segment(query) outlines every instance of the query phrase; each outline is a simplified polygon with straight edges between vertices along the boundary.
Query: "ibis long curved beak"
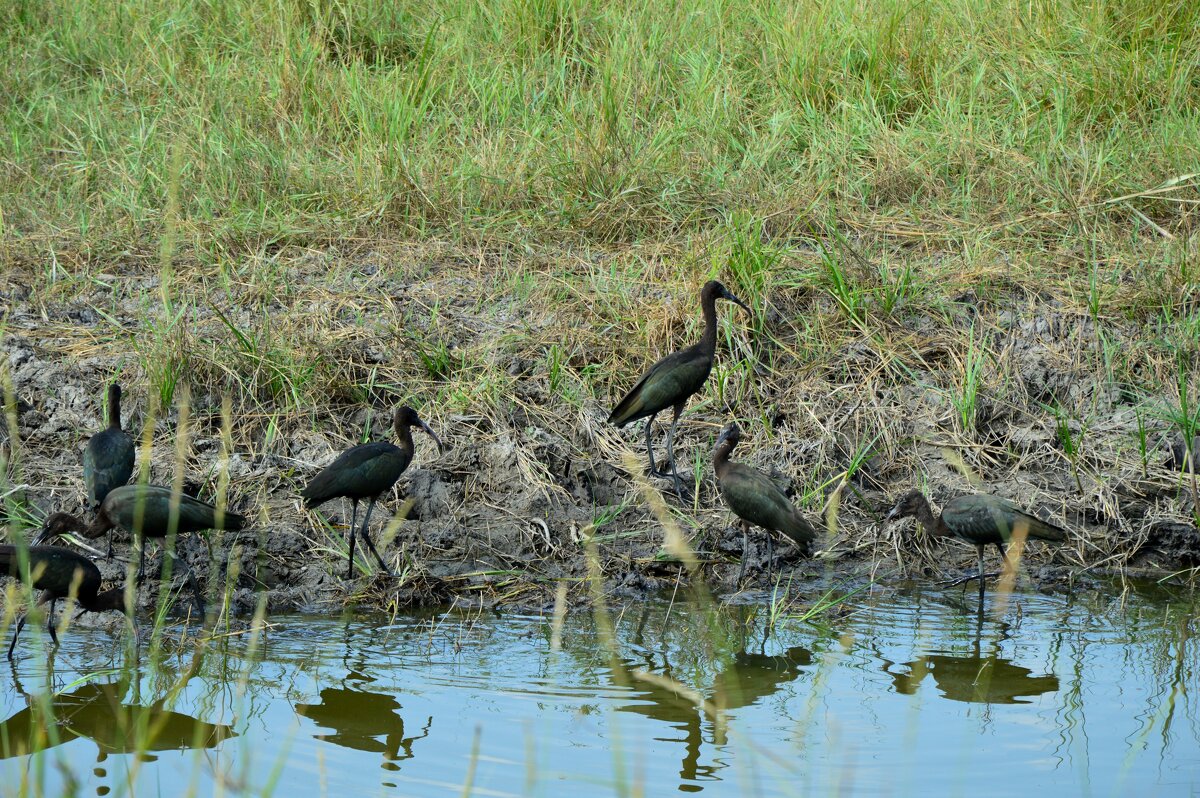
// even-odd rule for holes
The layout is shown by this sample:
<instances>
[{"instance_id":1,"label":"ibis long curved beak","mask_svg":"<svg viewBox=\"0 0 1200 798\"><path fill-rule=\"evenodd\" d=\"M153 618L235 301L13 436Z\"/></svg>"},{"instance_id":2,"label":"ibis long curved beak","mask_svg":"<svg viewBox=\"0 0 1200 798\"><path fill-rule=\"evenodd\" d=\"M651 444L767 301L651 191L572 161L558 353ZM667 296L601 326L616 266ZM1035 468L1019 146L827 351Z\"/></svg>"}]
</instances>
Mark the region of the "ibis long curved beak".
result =
<instances>
[{"instance_id":1,"label":"ibis long curved beak","mask_svg":"<svg viewBox=\"0 0 1200 798\"><path fill-rule=\"evenodd\" d=\"M427 423L422 420L419 424L423 431L427 433L436 443L440 452L444 452L445 448L441 440Z\"/></svg>"},{"instance_id":2,"label":"ibis long curved beak","mask_svg":"<svg viewBox=\"0 0 1200 798\"><path fill-rule=\"evenodd\" d=\"M723 294L723 298L736 304L746 311L748 313L753 313L752 309L745 303L729 291L725 290Z\"/></svg>"}]
</instances>

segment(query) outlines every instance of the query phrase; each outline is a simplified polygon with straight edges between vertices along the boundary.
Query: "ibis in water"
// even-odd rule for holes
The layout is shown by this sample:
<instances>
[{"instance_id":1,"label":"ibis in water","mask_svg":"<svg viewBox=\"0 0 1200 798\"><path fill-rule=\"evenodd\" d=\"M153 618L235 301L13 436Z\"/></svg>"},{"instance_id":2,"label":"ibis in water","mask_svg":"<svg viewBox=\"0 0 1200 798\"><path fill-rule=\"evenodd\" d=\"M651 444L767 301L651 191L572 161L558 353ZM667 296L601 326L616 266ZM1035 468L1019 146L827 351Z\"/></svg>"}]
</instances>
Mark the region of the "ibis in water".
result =
<instances>
[{"instance_id":1,"label":"ibis in water","mask_svg":"<svg viewBox=\"0 0 1200 798\"><path fill-rule=\"evenodd\" d=\"M347 578L353 578L357 507L360 499L369 499L366 517L358 533L385 573L392 574L368 535L368 526L374 505L381 495L392 488L412 461L415 450L411 429L416 425L433 438L441 452L442 442L426 422L411 407L401 406L395 410L393 425L398 445L387 442L373 442L357 445L345 451L313 478L301 493L307 508L313 508L332 499L341 497L350 498L352 502Z\"/></svg>"},{"instance_id":2,"label":"ibis in water","mask_svg":"<svg viewBox=\"0 0 1200 798\"><path fill-rule=\"evenodd\" d=\"M164 553L170 553L181 565L192 589L200 616L205 615L205 606L199 586L186 560L169 551L168 540L178 534L209 529L241 530L247 520L242 516L165 487L138 484L122 486L110 491L101 505L93 522L89 524L67 513L54 513L49 517L37 542L43 542L71 531L77 531L89 538L95 538L119 526L140 540L137 585L144 581L145 538L160 539Z\"/></svg>"},{"instance_id":3,"label":"ibis in water","mask_svg":"<svg viewBox=\"0 0 1200 798\"><path fill-rule=\"evenodd\" d=\"M646 441L651 475L673 478L676 494L682 498L682 482L677 470L673 449L673 441L679 419L688 399L702 388L712 369L715 354L717 325L715 304L718 299L728 300L751 312L749 307L734 295L720 282L714 280L706 283L701 290L701 303L705 326L701 340L696 344L673 353L655 363L616 406L607 421L619 427L646 417ZM667 455L671 468L670 474L656 470L651 442L651 428L656 415L668 408L673 408L673 419L667 435Z\"/></svg>"},{"instance_id":4,"label":"ibis in water","mask_svg":"<svg viewBox=\"0 0 1200 798\"><path fill-rule=\"evenodd\" d=\"M73 596L83 610L95 612L114 610L129 614L124 598L124 588L118 587L100 593L101 574L93 563L78 553L59 546L34 545L27 548L28 575L33 588L42 592L37 601L38 605L49 605L47 628L54 646L58 645L54 619L55 606L58 600ZM16 545L0 545L0 574L22 578L21 557ZM27 614L22 614L17 623L16 628L7 656L11 661L17 640L26 622Z\"/></svg>"},{"instance_id":5,"label":"ibis in water","mask_svg":"<svg viewBox=\"0 0 1200 798\"><path fill-rule=\"evenodd\" d=\"M763 527L768 533L768 562L773 565L773 549L772 532L780 532L804 551L808 544L817 539L818 531L793 505L784 493L768 475L747 465L730 461L729 457L741 438L741 431L737 423L731 423L723 429L717 440L713 455L713 463L720 492L729 508L740 518L743 531L743 557L737 580L739 584L745 571L745 553L747 549L749 527L753 524Z\"/></svg>"},{"instance_id":6,"label":"ibis in water","mask_svg":"<svg viewBox=\"0 0 1200 798\"><path fill-rule=\"evenodd\" d=\"M90 438L83 455L83 469L86 488L88 509L95 510L101 506L110 491L128 483L133 472L135 460L135 445L129 435L122 430L120 408L121 388L115 381L108 388L108 427ZM113 557L111 529L108 535L108 559Z\"/></svg>"},{"instance_id":7,"label":"ibis in water","mask_svg":"<svg viewBox=\"0 0 1200 798\"><path fill-rule=\"evenodd\" d=\"M927 499L921 491L913 490L900 497L885 518L885 522L913 516L932 537L954 537L976 546L978 551L978 573L947 583L951 585L963 584L974 579L979 579L979 599L983 601L986 578L997 577L1000 573L984 573L985 546L995 544L1003 563L1008 563L1005 546L1012 539L1038 539L1050 542L1063 542L1067 534L1062 528L1046 522L1027 512L1008 500L988 494L970 494L957 497L944 504L940 517L935 516Z\"/></svg>"}]
</instances>

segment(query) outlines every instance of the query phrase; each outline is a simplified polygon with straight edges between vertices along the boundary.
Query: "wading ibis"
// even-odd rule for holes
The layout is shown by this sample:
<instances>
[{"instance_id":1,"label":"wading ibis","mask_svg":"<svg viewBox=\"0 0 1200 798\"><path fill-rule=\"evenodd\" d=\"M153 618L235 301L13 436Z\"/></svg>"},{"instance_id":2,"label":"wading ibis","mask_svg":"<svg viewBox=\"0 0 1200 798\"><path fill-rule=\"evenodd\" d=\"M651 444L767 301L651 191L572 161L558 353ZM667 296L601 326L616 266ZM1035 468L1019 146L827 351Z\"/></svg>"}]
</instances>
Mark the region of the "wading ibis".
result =
<instances>
[{"instance_id":1,"label":"wading ibis","mask_svg":"<svg viewBox=\"0 0 1200 798\"><path fill-rule=\"evenodd\" d=\"M368 535L368 526L375 503L382 494L391 489L412 461L415 450L410 428L418 427L432 437L440 451L444 448L439 438L411 407L402 406L396 409L394 416L394 430L398 445L387 442L373 442L357 445L345 451L313 478L301 493L307 508L314 508L332 499L342 497L351 499L353 506L349 545L347 579L353 578L357 506L360 499L369 499L366 517L358 533L385 573L392 574Z\"/></svg>"},{"instance_id":2,"label":"wading ibis","mask_svg":"<svg viewBox=\"0 0 1200 798\"><path fill-rule=\"evenodd\" d=\"M90 437L83 455L83 469L87 495L88 510L96 510L101 506L110 491L127 483L132 475L135 462L135 445L131 438L122 430L120 409L121 387L115 382L108 388L108 407L109 427ZM112 558L112 535L109 531L107 557Z\"/></svg>"},{"instance_id":3,"label":"wading ibis","mask_svg":"<svg viewBox=\"0 0 1200 798\"><path fill-rule=\"evenodd\" d=\"M773 566L773 544L771 532L780 532L804 551L808 544L818 538L818 531L792 504L784 493L768 475L747 465L730 461L729 457L741 438L741 431L737 423L731 423L723 429L717 440L713 455L713 463L720 492L729 508L740 518L743 531L743 558L738 577L739 583L745 571L745 553L747 548L749 527L754 523L768 531L769 561Z\"/></svg>"},{"instance_id":4,"label":"wading ibis","mask_svg":"<svg viewBox=\"0 0 1200 798\"><path fill-rule=\"evenodd\" d=\"M55 604L58 600L73 595L83 610L94 612L114 610L129 614L124 599L124 588L118 587L100 593L101 575L98 569L91 561L71 550L59 546L32 545L27 549L29 572L32 588L43 591L37 601L38 605L49 605L47 628L54 646L58 645L54 619ZM0 574L22 578L18 548L14 545L0 545ZM12 659L17 640L26 622L27 614L22 614L17 623L16 630L8 650L8 659Z\"/></svg>"},{"instance_id":5,"label":"wading ibis","mask_svg":"<svg viewBox=\"0 0 1200 798\"><path fill-rule=\"evenodd\" d=\"M999 573L984 574L985 546L995 544L1003 562L1007 563L1005 545L1013 538L1038 539L1050 542L1063 542L1066 538L1065 530L1042 520L1027 512L1008 500L988 494L972 494L956 497L945 504L940 517L935 516L927 499L921 491L913 490L900 497L885 518L885 522L914 516L930 536L938 537L955 537L977 547L979 565L977 574L950 581L950 585L962 584L973 579L979 579L979 599L983 600L986 578L999 576Z\"/></svg>"}]
</instances>

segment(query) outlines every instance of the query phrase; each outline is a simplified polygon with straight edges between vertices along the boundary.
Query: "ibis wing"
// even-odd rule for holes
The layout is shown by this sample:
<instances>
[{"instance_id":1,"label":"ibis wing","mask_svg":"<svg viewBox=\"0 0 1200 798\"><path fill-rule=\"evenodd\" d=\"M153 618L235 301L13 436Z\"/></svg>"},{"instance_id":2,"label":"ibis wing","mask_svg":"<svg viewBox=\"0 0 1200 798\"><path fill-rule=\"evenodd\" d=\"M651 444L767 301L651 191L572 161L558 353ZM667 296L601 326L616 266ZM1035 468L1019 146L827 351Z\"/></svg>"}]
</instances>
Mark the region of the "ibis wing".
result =
<instances>
[{"instance_id":1,"label":"ibis wing","mask_svg":"<svg viewBox=\"0 0 1200 798\"><path fill-rule=\"evenodd\" d=\"M218 519L218 512L215 506L187 495L182 495L180 499L179 512L181 531L196 531L208 529L238 530L243 528L246 522L245 516L225 510Z\"/></svg>"},{"instance_id":2,"label":"ibis wing","mask_svg":"<svg viewBox=\"0 0 1200 798\"><path fill-rule=\"evenodd\" d=\"M618 426L652 415L685 400L702 386L711 370L712 362L698 347L690 347L669 355L653 364L610 414L608 421Z\"/></svg>"},{"instance_id":3,"label":"ibis wing","mask_svg":"<svg viewBox=\"0 0 1200 798\"><path fill-rule=\"evenodd\" d=\"M1026 528L1028 537L1050 541L1065 541L1066 534L1064 530L1033 515L1012 502L1000 497L984 494L974 494L958 498L947 504L943 511L943 518L951 529L958 535L983 542L987 542L999 536L1004 542L1010 539L1015 529L1022 525Z\"/></svg>"},{"instance_id":4,"label":"ibis wing","mask_svg":"<svg viewBox=\"0 0 1200 798\"><path fill-rule=\"evenodd\" d=\"M773 480L765 474L744 464L730 463L720 481L720 487L727 502L737 515L750 522L786 535L798 544L817 539L817 530L803 517Z\"/></svg>"},{"instance_id":5,"label":"ibis wing","mask_svg":"<svg viewBox=\"0 0 1200 798\"><path fill-rule=\"evenodd\" d=\"M26 550L32 586L36 589L54 591L64 597L72 590L76 590L76 596L94 595L101 583L101 576L98 568L83 556L63 547L34 545ZM20 558L15 545L0 545L0 574L21 578Z\"/></svg>"},{"instance_id":6,"label":"ibis wing","mask_svg":"<svg viewBox=\"0 0 1200 798\"><path fill-rule=\"evenodd\" d=\"M220 519L214 506L195 498L161 486L143 485L127 485L115 489L106 496L102 511L105 515L126 530L133 531L138 527L139 507L142 514L142 527L150 537L165 535L171 524L173 505L178 504L178 532L218 529L237 530L244 526L246 519L237 513L225 511Z\"/></svg>"},{"instance_id":7,"label":"ibis wing","mask_svg":"<svg viewBox=\"0 0 1200 798\"><path fill-rule=\"evenodd\" d=\"M94 468L100 469L127 468L132 472L135 456L135 448L133 442L127 434L120 430L109 428L91 437L85 451L85 468L89 460Z\"/></svg>"},{"instance_id":8,"label":"ibis wing","mask_svg":"<svg viewBox=\"0 0 1200 798\"><path fill-rule=\"evenodd\" d=\"M83 460L83 470L89 501L94 505L101 503L110 491L127 483L132 475L135 461L135 447L128 435L118 429L109 428L91 438L85 450Z\"/></svg>"},{"instance_id":9,"label":"ibis wing","mask_svg":"<svg viewBox=\"0 0 1200 798\"><path fill-rule=\"evenodd\" d=\"M313 507L338 496L358 497L375 496L391 487L408 465L409 454L395 445L384 441L359 445L345 451L313 478L301 493L307 506Z\"/></svg>"}]
</instances>

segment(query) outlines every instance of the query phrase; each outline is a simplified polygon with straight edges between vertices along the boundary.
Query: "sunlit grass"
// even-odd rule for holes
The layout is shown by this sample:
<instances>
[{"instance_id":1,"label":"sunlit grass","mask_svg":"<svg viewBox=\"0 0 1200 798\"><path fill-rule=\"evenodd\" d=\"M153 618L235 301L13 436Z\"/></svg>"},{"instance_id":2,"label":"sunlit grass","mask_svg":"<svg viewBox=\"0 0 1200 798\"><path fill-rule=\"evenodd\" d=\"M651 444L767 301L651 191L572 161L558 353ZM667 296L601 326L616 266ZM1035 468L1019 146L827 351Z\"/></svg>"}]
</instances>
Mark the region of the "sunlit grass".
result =
<instances>
[{"instance_id":1,"label":"sunlit grass","mask_svg":"<svg viewBox=\"0 0 1200 798\"><path fill-rule=\"evenodd\" d=\"M65 267L132 247L156 247L164 259L190 253L208 274L239 276L238 252L390 229L404 234L536 238L569 234L605 241L631 241L720 225L749 209L778 235L855 222L952 238L964 234L986 240L1176 226L1187 209L1164 195L1107 203L1194 170L1200 137L1191 118L1196 96L1197 13L1190 4L1147 1L1040 5L957 0L920 4L798 3L586 4L569 0L399 5L373 0L281 6L250 0L211 5L158 0L40 3L9 0L5 15L13 22L0 50L5 104L0 158L14 165L0 180L4 230L19 253L59 249Z\"/></svg>"}]
</instances>

